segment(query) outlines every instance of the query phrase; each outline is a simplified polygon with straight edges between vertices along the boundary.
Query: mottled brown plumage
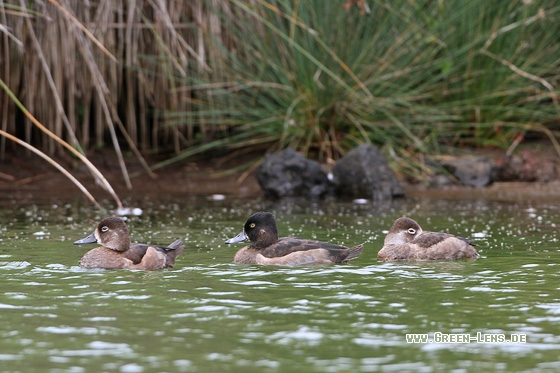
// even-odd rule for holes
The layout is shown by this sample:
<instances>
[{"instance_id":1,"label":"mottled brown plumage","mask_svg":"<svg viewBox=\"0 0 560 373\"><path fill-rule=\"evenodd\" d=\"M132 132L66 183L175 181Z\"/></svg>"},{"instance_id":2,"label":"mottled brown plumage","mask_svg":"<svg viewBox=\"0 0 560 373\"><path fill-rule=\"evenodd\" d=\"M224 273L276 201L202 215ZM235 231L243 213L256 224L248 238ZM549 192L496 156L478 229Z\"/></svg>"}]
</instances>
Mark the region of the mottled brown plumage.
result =
<instances>
[{"instance_id":1,"label":"mottled brown plumage","mask_svg":"<svg viewBox=\"0 0 560 373\"><path fill-rule=\"evenodd\" d=\"M177 240L167 247L135 243L131 243L129 234L126 225L122 219L118 217L109 217L102 220L92 234L83 239L74 242L74 244L99 243L101 246L91 250L84 255L80 261L79 265L86 268L127 269L152 270L173 267L175 259L183 252L184 248L183 244L181 240Z\"/></svg>"},{"instance_id":2,"label":"mottled brown plumage","mask_svg":"<svg viewBox=\"0 0 560 373\"><path fill-rule=\"evenodd\" d=\"M384 246L378 253L378 260L385 261L408 260L453 260L467 258L478 258L479 255L468 239L459 237L445 233L423 231L419 224L412 219L404 217L396 220L384 241Z\"/></svg>"},{"instance_id":3,"label":"mottled brown plumage","mask_svg":"<svg viewBox=\"0 0 560 373\"><path fill-rule=\"evenodd\" d=\"M234 257L234 262L248 264L281 265L292 266L297 265L342 263L356 258L363 251L363 244L350 248L324 242L290 237L278 238L277 226L273 215L268 212L258 212L251 216L245 224L242 232L235 237L226 241L227 244L235 243L249 240L251 244L237 251Z\"/></svg>"}]
</instances>

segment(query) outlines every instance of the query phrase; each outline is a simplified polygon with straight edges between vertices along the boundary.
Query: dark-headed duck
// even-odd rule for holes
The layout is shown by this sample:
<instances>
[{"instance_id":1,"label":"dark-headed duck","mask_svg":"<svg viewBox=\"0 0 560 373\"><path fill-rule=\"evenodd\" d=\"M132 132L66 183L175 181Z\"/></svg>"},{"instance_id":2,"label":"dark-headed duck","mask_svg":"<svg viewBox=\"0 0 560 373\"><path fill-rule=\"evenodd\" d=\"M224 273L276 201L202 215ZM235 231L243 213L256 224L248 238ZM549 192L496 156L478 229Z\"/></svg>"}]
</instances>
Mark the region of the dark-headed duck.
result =
<instances>
[{"instance_id":1,"label":"dark-headed duck","mask_svg":"<svg viewBox=\"0 0 560 373\"><path fill-rule=\"evenodd\" d=\"M318 241L290 237L278 238L277 224L272 213L266 212L257 212L250 217L245 224L242 232L235 237L228 240L224 243L229 244L250 240L251 244L237 251L234 257L234 262L248 264L279 265L292 266L297 265L342 263L356 258L362 252L363 244L351 248Z\"/></svg>"},{"instance_id":2,"label":"dark-headed duck","mask_svg":"<svg viewBox=\"0 0 560 373\"><path fill-rule=\"evenodd\" d=\"M90 268L123 269L152 270L173 267L176 258L183 252L184 248L183 244L181 240L177 240L167 247L163 247L151 245L135 243L131 243L129 233L126 225L122 219L118 217L109 217L102 220L92 234L73 243L76 244L99 243L101 246L91 250L82 257L79 263L80 267Z\"/></svg>"},{"instance_id":3,"label":"dark-headed duck","mask_svg":"<svg viewBox=\"0 0 560 373\"><path fill-rule=\"evenodd\" d=\"M411 218L403 217L396 220L385 238L383 248L377 253L378 260L385 261L408 260L451 260L467 258L479 258L479 255L468 239L455 236L447 233L423 231L419 224Z\"/></svg>"}]
</instances>

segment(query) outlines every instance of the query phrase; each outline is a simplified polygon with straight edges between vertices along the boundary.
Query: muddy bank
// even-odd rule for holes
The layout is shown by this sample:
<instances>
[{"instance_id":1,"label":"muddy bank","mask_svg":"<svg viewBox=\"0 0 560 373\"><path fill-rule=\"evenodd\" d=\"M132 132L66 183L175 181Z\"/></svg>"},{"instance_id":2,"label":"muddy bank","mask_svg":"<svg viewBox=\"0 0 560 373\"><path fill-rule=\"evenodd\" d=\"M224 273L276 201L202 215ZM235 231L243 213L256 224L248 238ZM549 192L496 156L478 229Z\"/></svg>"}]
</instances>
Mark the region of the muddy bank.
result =
<instances>
[{"instance_id":1,"label":"muddy bank","mask_svg":"<svg viewBox=\"0 0 560 373\"><path fill-rule=\"evenodd\" d=\"M136 158L130 157L126 159L127 169L131 177L132 190L127 188L116 157L111 150L102 151L89 158L105 177L123 202L148 198L158 200L180 200L195 197L205 198L213 194L221 194L238 198L252 198L260 195L260 188L253 174L244 177L241 172L231 172L232 165L222 161L191 162L172 166L156 171L154 179L144 171ZM16 157L7 155L5 161L0 163L0 203L47 203L53 200L64 201L74 200L78 198L89 201L85 195L67 178L53 167L41 159L20 154ZM56 158L56 160L81 182L98 201L112 201L111 195L98 185L86 167L74 160ZM148 164L155 164L158 160L150 160Z\"/></svg>"},{"instance_id":2,"label":"muddy bank","mask_svg":"<svg viewBox=\"0 0 560 373\"><path fill-rule=\"evenodd\" d=\"M205 198L218 193L229 198L261 198L262 192L253 172L231 172L248 159L222 160L210 160L173 165L155 172L157 176L153 178L143 171L137 159L130 157L126 160L129 173L138 175L131 178L132 190L127 189L116 157L110 149L90 155L90 159L108 180L123 201L139 200L144 198L179 201L192 198ZM41 159L26 154L8 155L4 161L0 163L0 203L48 203L54 200L67 201L78 199L88 201L81 191L63 175ZM414 184L403 182L406 197L417 198L472 199L513 200L527 200L560 199L560 180L555 180L548 182L498 182L483 188L475 188L455 185L432 189L421 183ZM111 201L111 196L96 183L87 169L75 160L62 157L57 160L77 178L94 196L98 201ZM534 150L534 154L545 162L558 157L550 147ZM495 157L501 154L487 150L488 157ZM152 165L157 160L148 160Z\"/></svg>"}]
</instances>

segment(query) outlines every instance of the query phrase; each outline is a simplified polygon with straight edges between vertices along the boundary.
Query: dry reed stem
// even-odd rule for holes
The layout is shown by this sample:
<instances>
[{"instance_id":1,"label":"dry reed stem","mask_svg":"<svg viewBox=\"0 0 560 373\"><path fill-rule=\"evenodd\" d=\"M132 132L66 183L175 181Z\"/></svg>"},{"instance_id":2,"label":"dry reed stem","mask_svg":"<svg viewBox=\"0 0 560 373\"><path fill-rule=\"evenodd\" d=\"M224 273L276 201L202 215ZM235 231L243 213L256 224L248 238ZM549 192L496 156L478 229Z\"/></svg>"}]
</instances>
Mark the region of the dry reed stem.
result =
<instances>
[{"instance_id":1,"label":"dry reed stem","mask_svg":"<svg viewBox=\"0 0 560 373\"><path fill-rule=\"evenodd\" d=\"M28 28L29 34L31 38L47 80L51 93L54 98L55 104L58 114L57 118L61 118L71 139L72 146L77 149L80 153L84 154L83 150L80 146L73 129L66 115L59 93L44 55L30 20L29 18L25 18ZM21 5L23 8L25 5L23 0L19 0ZM59 130L54 132L60 137L61 131ZM59 87L63 85L59 83ZM62 64L54 66L61 66ZM59 77L63 75L58 74Z\"/></svg>"},{"instance_id":2,"label":"dry reed stem","mask_svg":"<svg viewBox=\"0 0 560 373\"><path fill-rule=\"evenodd\" d=\"M5 32L2 32L3 37L1 42L2 44L3 53L2 58L5 62L4 67L3 76L5 76L9 84L10 70L9 45L8 35L6 27L0 25ZM1 114L3 115L0 119L1 123L0 129L7 132L9 110L7 110L9 103L9 99L8 95L0 95L1 105L4 109ZM4 136L0 141L0 161L4 161L4 159L6 140ZM0 3L0 9L2 9L1 16L1 20L3 24L7 24L5 11L4 7L4 3ZM23 47L23 43L14 37L15 42L20 48Z\"/></svg>"},{"instance_id":3,"label":"dry reed stem","mask_svg":"<svg viewBox=\"0 0 560 373\"><path fill-rule=\"evenodd\" d=\"M109 93L111 92L96 63L91 50L88 46L85 38L78 32L73 32L79 41L78 45L81 47L82 55L87 58L85 60L90 70L90 73L93 78L94 85L102 112L102 115L105 119L105 123L108 128L118 160L125 183L128 189L132 189L132 185L130 179L118 141L115 129L112 122L111 112L107 98L110 98ZM63 15L67 16L71 21L79 23L80 22L67 11L63 11ZM84 30L80 23L78 29Z\"/></svg>"},{"instance_id":4,"label":"dry reed stem","mask_svg":"<svg viewBox=\"0 0 560 373\"><path fill-rule=\"evenodd\" d=\"M47 155L29 144L2 130L0 130L0 135L1 135L15 142L36 154L45 160L56 168L75 184L90 200L98 209L103 210L103 209L91 194L78 180L59 164Z\"/></svg>"},{"instance_id":5,"label":"dry reed stem","mask_svg":"<svg viewBox=\"0 0 560 373\"><path fill-rule=\"evenodd\" d=\"M0 79L0 85L13 101L33 124L50 137L63 146L82 161L97 177L101 181L105 188L114 198L118 208L122 208L123 206L121 201L109 183L99 170L83 155L62 139L58 137L38 121L22 104L6 85L2 79Z\"/></svg>"},{"instance_id":6,"label":"dry reed stem","mask_svg":"<svg viewBox=\"0 0 560 373\"><path fill-rule=\"evenodd\" d=\"M90 31L84 26L66 9L60 4L54 0L49 0L50 3L54 5L76 25L97 45L99 49L103 51L114 63L119 62L105 47L102 43L98 41Z\"/></svg>"},{"instance_id":7,"label":"dry reed stem","mask_svg":"<svg viewBox=\"0 0 560 373\"><path fill-rule=\"evenodd\" d=\"M492 53L485 49L483 49L479 52L497 61L506 66L514 72L519 75L523 77L534 81L539 83L543 85L547 90L552 91L554 90L554 86L544 79L535 75L526 72L522 70L510 62Z\"/></svg>"},{"instance_id":8,"label":"dry reed stem","mask_svg":"<svg viewBox=\"0 0 560 373\"><path fill-rule=\"evenodd\" d=\"M211 72L203 54L199 54L191 45L196 39L194 23L184 22L184 16L191 14L195 1L185 3L161 0L137 0L124 4L109 2L96 3L53 0L31 3L25 0L20 0L22 11L9 13L1 12L0 27L5 27L15 39L23 37L27 42L17 44L26 46L26 63L9 65L9 61L17 60L7 40L12 41L4 32L3 53L6 57L1 65L10 87L22 87L18 93L27 109L32 112L56 134L78 147L77 138L86 149L94 142L98 146L103 144L106 132L110 134L126 183L130 185L112 122L117 122L126 140L147 171L147 165L138 148L144 151L163 146L170 140L176 153L193 143L196 127L189 117L187 125L172 125L167 113L191 111L191 92L179 89L178 82L189 76L193 61L203 71ZM32 124L25 120L23 135L27 142L43 141L49 154L56 150L56 143L48 136L37 140ZM14 110L2 110L2 129L15 134ZM124 124L124 131L117 113L117 105L123 103ZM118 56L123 56L124 65L103 62L117 62ZM3 156L5 150L5 139L1 138L0 149ZM48 97L55 101L55 111L51 106ZM18 85L20 78L28 83ZM0 104L10 101L5 96ZM33 35L26 32L32 27ZM202 1L197 4L203 9ZM205 17L207 23L211 17Z\"/></svg>"}]
</instances>

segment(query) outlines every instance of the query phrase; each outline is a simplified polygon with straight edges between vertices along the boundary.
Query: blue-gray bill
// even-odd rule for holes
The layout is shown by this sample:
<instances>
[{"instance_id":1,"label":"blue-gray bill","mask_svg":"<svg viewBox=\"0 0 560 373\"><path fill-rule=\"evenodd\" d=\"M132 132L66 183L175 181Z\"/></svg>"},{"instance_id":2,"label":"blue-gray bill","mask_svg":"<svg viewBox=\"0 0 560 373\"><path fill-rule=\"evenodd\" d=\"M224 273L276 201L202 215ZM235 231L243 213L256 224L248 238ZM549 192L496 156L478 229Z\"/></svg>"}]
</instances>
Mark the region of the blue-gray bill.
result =
<instances>
[{"instance_id":1,"label":"blue-gray bill","mask_svg":"<svg viewBox=\"0 0 560 373\"><path fill-rule=\"evenodd\" d=\"M240 242L247 241L249 240L247 236L243 230L242 232L238 234L238 235L232 238L227 240L225 243L228 244L238 243Z\"/></svg>"},{"instance_id":2,"label":"blue-gray bill","mask_svg":"<svg viewBox=\"0 0 560 373\"><path fill-rule=\"evenodd\" d=\"M96 243L98 242L96 237L95 236L95 232L82 239L75 241L74 244L81 244Z\"/></svg>"}]
</instances>

